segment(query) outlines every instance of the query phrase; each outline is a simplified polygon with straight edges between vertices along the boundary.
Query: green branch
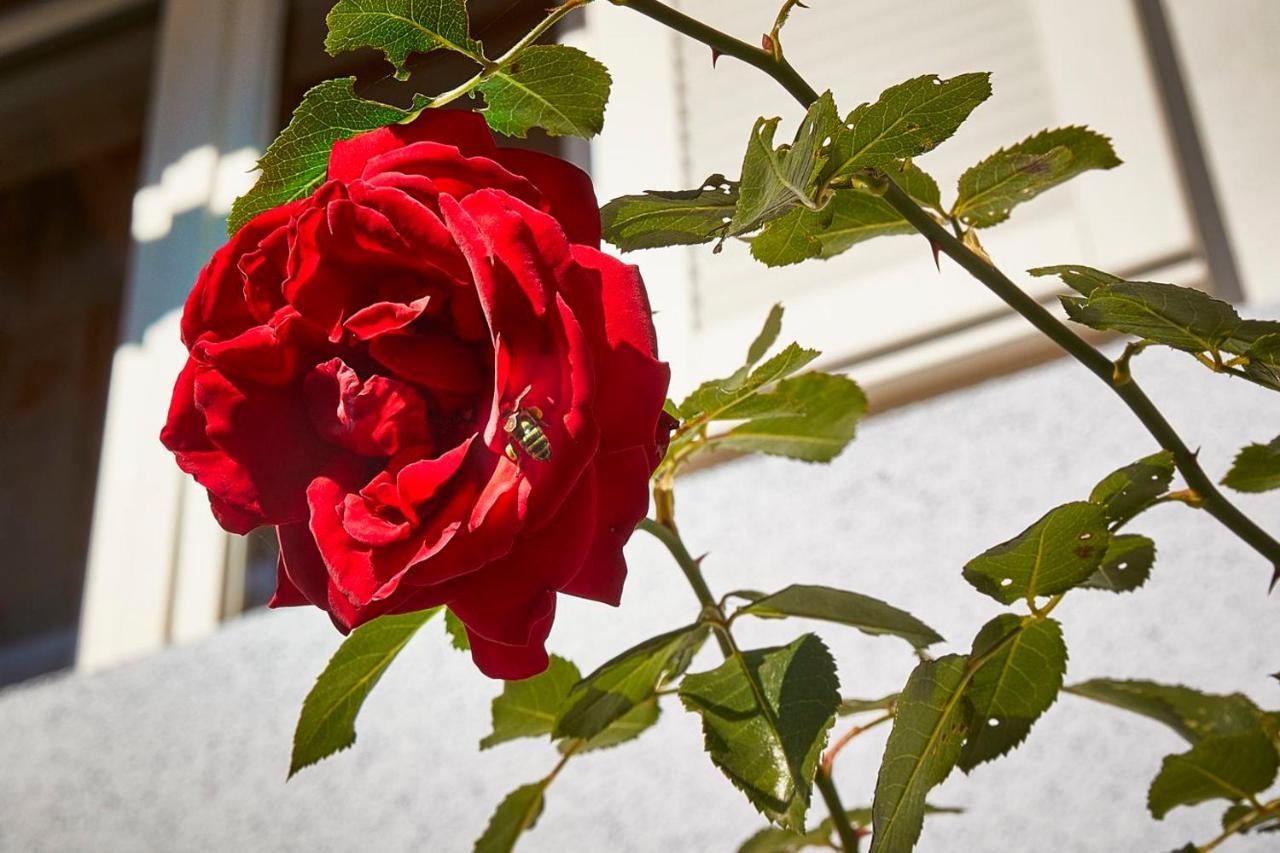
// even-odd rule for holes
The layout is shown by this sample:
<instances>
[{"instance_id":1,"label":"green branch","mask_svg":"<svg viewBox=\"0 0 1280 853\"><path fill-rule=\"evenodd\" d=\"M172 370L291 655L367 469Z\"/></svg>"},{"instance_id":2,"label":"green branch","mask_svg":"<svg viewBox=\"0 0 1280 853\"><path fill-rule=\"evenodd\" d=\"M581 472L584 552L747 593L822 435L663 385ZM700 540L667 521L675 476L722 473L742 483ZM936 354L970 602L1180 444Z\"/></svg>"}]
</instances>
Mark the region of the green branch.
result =
<instances>
[{"instance_id":1,"label":"green branch","mask_svg":"<svg viewBox=\"0 0 1280 853\"><path fill-rule=\"evenodd\" d=\"M1280 579L1280 543L1240 511L1217 488L1198 463L1195 452L1190 449L1134 380L1126 376L1117 383L1116 364L1081 338L989 262L968 248L889 179L882 197L937 248L951 258L1018 313L1108 385L1120 397L1162 447L1171 452L1187 484L1202 500L1202 508L1273 564L1273 584ZM782 58L723 33L654 0L610 0L617 5L629 7L677 31L711 47L716 52L742 60L768 74L806 108L818 99L818 93Z\"/></svg>"}]
</instances>

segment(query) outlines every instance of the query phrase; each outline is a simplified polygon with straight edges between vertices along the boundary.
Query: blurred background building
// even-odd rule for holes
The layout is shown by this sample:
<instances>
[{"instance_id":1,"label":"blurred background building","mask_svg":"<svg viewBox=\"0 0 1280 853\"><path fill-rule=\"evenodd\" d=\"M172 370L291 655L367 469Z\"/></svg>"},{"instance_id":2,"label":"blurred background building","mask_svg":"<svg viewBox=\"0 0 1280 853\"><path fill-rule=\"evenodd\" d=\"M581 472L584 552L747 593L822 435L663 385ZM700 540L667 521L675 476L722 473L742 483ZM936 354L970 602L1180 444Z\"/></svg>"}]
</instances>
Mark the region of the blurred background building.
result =
<instances>
[{"instance_id":1,"label":"blurred background building","mask_svg":"<svg viewBox=\"0 0 1280 853\"><path fill-rule=\"evenodd\" d=\"M0 849L34 849L34 827L55 824L50 849L93 837L97 826L110 827L104 849L170 849L163 831L186 813L202 833L176 836L179 848L222 848L251 837L265 801L290 810L289 792L300 789L309 809L337 793L337 780L279 791L290 720L311 678L337 641L314 612L244 618L220 627L269 598L275 565L271 535L227 536L213 522L202 490L180 474L156 439L182 355L176 315L202 263L223 240L230 202L250 184L256 156L286 122L292 106L314 82L356 74L359 93L406 103L409 90L370 52L328 58L323 51L325 0L0 0L0 686L74 667L74 671L0 693ZM952 604L951 592L965 597L963 585L935 587L932 600L910 581L916 570L956 579L963 559L1012 534L1061 498L1153 448L1104 391L1084 391L1090 379L1067 363L1034 369L1002 382L973 386L1057 355L1045 341L944 259L940 274L920 237L881 238L828 262L766 271L737 246L649 251L628 258L642 265L678 390L734 364L772 302L788 305L784 335L824 350L824 366L846 368L867 387L875 410L915 405L871 420L859 442L830 471L747 459L690 478L689 491L724 508L690 507L708 549L823 493L839 503L819 504L790 520L760 551L780 561L741 568L754 581L734 586L780 586L798 574L850 587L841 562L894 562L890 586L865 589L946 625L952 615L954 640L985 618L976 595ZM952 141L920 160L947 195L962 169L1002 146L1045 127L1082 123L1113 136L1122 169L1089 174L1026 205L1011 222L984 233L986 249L1008 270L1079 261L1131 277L1191 284L1276 317L1280 287L1272 252L1279 229L1274 158L1280 145L1280 5L1271 0L818 0L795 13L783 39L800 70L847 109L921 73L993 70L994 94ZM793 125L799 112L758 73L603 2L557 36L610 66L615 85L603 135L590 142L531 139L582 164L595 178L600 199L647 189L695 186L708 173L736 173L750 123L759 115L782 115ZM1207 522L1182 546L1208 575L1247 590L1194 600L1186 618L1210 626L1213 614L1236 613L1224 636L1188 645L1168 678L1258 678L1275 646L1274 605L1262 597L1264 566ZM1275 400L1193 366L1145 355L1140 369L1156 371L1192 441L1221 466L1246 441L1270 440L1280 427ZM1102 664L1122 647L1162 666L1171 650L1167 621L1182 600L1202 595L1190 555L1178 582L1150 599L1129 598L1098 623L1126 619L1138 640L1115 639L1105 655L1073 647L1073 667L1091 654ZM432 736L454 740L445 720L483 718L488 688L440 649L417 658L459 686L449 714L438 708L399 718L432 754ZM221 735L188 745L243 769L242 783L213 765L158 789L122 766L161 741ZM567 820L534 844L609 836L609 849L720 849L711 819L665 845L650 844L622 817L596 834ZM471 0L474 33L493 49L511 42L542 16L545 0ZM778 0L683 0L677 6L750 40L771 24ZM452 805L478 829L506 786L503 779L463 783ZM660 608L667 569L641 546L629 602ZM1059 746L1052 761L1070 762L1072 750L1118 756L1115 730L1145 742L1146 730L1093 714L1114 740ZM413 84L445 89L469 71L448 56L419 57ZM392 755L343 758L370 784L433 768L400 768ZM388 840L453 850L453 837L414 821ZM144 737L115 715L75 728L85 708L158 715ZM586 649L584 667L598 662L584 627L558 627L552 646ZM342 833L308 834L308 823L266 845L323 848ZM706 801L743 820L741 805L712 773L697 777L717 791ZM863 659L851 664L888 690L906 674ZM1027 849L1121 849L1121 844L1071 846L1069 811L1057 818L1060 846ZM816 539L819 531L858 528L879 545ZM1023 276L1020 281L1048 304L1055 304L1055 282ZM1129 838L1152 829L1140 806L1124 818ZM72 757L56 748L70 725L87 751ZM106 801L71 781L102 771ZM1058 764L1036 765L1026 789L1052 782ZM622 618L622 633L646 636L642 611ZM211 812L191 816L194 786L211 797ZM564 622L607 625L574 607ZM602 821L590 802L575 807L579 821ZM893 488L920 500L910 508L884 496ZM242 752L225 743L259 744L275 753ZM705 763L687 743L678 764ZM200 727L216 707L225 729ZM133 821L104 815L114 801Z\"/></svg>"}]
</instances>

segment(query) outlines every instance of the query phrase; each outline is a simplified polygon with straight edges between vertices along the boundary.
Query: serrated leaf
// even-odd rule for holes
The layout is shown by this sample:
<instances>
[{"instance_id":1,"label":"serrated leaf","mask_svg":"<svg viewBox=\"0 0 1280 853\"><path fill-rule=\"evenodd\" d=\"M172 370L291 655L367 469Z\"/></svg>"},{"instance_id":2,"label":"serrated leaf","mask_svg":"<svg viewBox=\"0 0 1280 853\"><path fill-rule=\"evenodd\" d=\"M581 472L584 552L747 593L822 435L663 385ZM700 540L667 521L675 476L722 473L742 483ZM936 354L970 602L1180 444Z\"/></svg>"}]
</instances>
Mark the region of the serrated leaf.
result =
<instances>
[{"instance_id":1,"label":"serrated leaf","mask_svg":"<svg viewBox=\"0 0 1280 853\"><path fill-rule=\"evenodd\" d=\"M1280 488L1280 435L1267 444L1252 444L1242 449L1237 455L1230 469L1221 482L1225 485L1240 492L1261 492Z\"/></svg>"},{"instance_id":2,"label":"serrated leaf","mask_svg":"<svg viewBox=\"0 0 1280 853\"><path fill-rule=\"evenodd\" d=\"M740 370L728 378L704 382L679 404L681 418L688 419L701 415L710 420L745 416L732 414L747 400L769 384L796 373L820 355L818 351L804 348L792 343L755 369L748 372Z\"/></svg>"},{"instance_id":3,"label":"serrated leaf","mask_svg":"<svg viewBox=\"0 0 1280 853\"><path fill-rule=\"evenodd\" d=\"M605 66L578 48L562 45L536 45L524 49L514 58L500 67L476 88L487 104L482 113L492 129L508 136L523 138L531 128L541 128L553 136L570 135L589 138L599 133L603 126L605 108L611 88L611 78Z\"/></svg>"},{"instance_id":4,"label":"serrated leaf","mask_svg":"<svg viewBox=\"0 0 1280 853\"><path fill-rule=\"evenodd\" d=\"M978 590L1006 605L1025 598L1052 595L1067 591L1090 577L1100 564L1109 542L1106 520L1100 507L1092 503L1072 502L1052 510L1015 538L992 548L970 561L964 568L964 577Z\"/></svg>"},{"instance_id":5,"label":"serrated leaf","mask_svg":"<svg viewBox=\"0 0 1280 853\"><path fill-rule=\"evenodd\" d=\"M1088 170L1113 168L1121 163L1107 137L1083 127L1066 127L1041 132L1005 149L998 151L963 173L960 178L958 197L952 213L963 222L975 228L989 227L1007 219L1012 208Z\"/></svg>"},{"instance_id":6,"label":"serrated leaf","mask_svg":"<svg viewBox=\"0 0 1280 853\"><path fill-rule=\"evenodd\" d=\"M791 145L775 149L774 138L780 118L761 118L754 124L743 161L738 203L729 228L729 234L741 234L753 231L797 205L814 206L813 193L816 174L822 163L821 155L823 144L838 127L839 121L832 95L828 91L810 106Z\"/></svg>"},{"instance_id":7,"label":"serrated leaf","mask_svg":"<svg viewBox=\"0 0 1280 853\"><path fill-rule=\"evenodd\" d=\"M544 808L544 796L547 783L546 779L521 786L510 793L499 805L491 817L486 829L474 845L474 853L510 853L515 847L522 833L534 827Z\"/></svg>"},{"instance_id":8,"label":"serrated leaf","mask_svg":"<svg viewBox=\"0 0 1280 853\"><path fill-rule=\"evenodd\" d=\"M824 173L829 180L849 175L864 167L879 167L925 153L952 136L969 114L991 95L989 73L965 73L949 79L926 74L886 89L875 103L861 105L851 112L833 139L830 162Z\"/></svg>"},{"instance_id":9,"label":"serrated leaf","mask_svg":"<svg viewBox=\"0 0 1280 853\"><path fill-rule=\"evenodd\" d=\"M571 737L590 740L653 696L664 675L675 665L686 659L685 655L690 646L700 646L706 636L706 627L691 625L647 640L611 659L573 686L563 703L554 730L555 737Z\"/></svg>"},{"instance_id":10,"label":"serrated leaf","mask_svg":"<svg viewBox=\"0 0 1280 853\"><path fill-rule=\"evenodd\" d=\"M750 409L743 405L722 414L722 418L751 417L745 422L709 440L720 448L746 452L759 452L812 462L826 462L838 455L853 438L857 423L866 412L867 402L865 395L854 381L844 376L820 373L809 373L779 381L770 391L758 394L750 400Z\"/></svg>"},{"instance_id":11,"label":"serrated leaf","mask_svg":"<svg viewBox=\"0 0 1280 853\"><path fill-rule=\"evenodd\" d=\"M1165 757L1159 774L1153 781L1148 794L1148 807L1154 817L1161 819L1173 808L1180 805L1192 805L1212 799L1241 800L1265 790L1275 779L1280 758L1270 740L1260 731L1218 735L1199 740L1188 752Z\"/></svg>"},{"instance_id":12,"label":"serrated leaf","mask_svg":"<svg viewBox=\"0 0 1280 853\"><path fill-rule=\"evenodd\" d=\"M955 766L972 721L972 709L964 693L967 677L968 658L962 655L949 655L933 661L922 662L912 672L901 695L878 775L872 809L873 834L870 853L896 853L912 850L919 836L925 812L925 799L929 791L945 780Z\"/></svg>"},{"instance_id":13,"label":"serrated leaf","mask_svg":"<svg viewBox=\"0 0 1280 853\"><path fill-rule=\"evenodd\" d=\"M647 191L643 194L623 196L613 199L601 208L602 230L605 239L623 251L678 245L694 245L709 242L725 235L738 201L738 184L719 174L708 176L699 189L682 191Z\"/></svg>"},{"instance_id":14,"label":"serrated leaf","mask_svg":"<svg viewBox=\"0 0 1280 853\"><path fill-rule=\"evenodd\" d=\"M1228 338L1240 320L1233 306L1192 288L1153 282L1123 282L1094 288L1087 297L1063 297L1062 302L1072 320L1098 330L1113 331L1134 335L1148 341L1194 353L1217 351Z\"/></svg>"},{"instance_id":15,"label":"serrated leaf","mask_svg":"<svg viewBox=\"0 0 1280 853\"><path fill-rule=\"evenodd\" d=\"M1097 484L1090 494L1089 500L1101 506L1107 518L1113 521L1127 521L1149 507L1157 498L1168 490L1176 470L1173 455L1170 451L1160 451L1114 471Z\"/></svg>"},{"instance_id":16,"label":"serrated leaf","mask_svg":"<svg viewBox=\"0 0 1280 853\"><path fill-rule=\"evenodd\" d=\"M916 233L914 227L880 196L865 189L834 189L820 209L797 207L783 216L768 223L760 234L751 239L751 252L755 258L769 266L783 266L814 258L827 259L842 253L858 243L877 237ZM892 178L909 196L926 207L940 208L939 190L935 181L916 166L905 162L889 167Z\"/></svg>"},{"instance_id":17,"label":"serrated leaf","mask_svg":"<svg viewBox=\"0 0 1280 853\"><path fill-rule=\"evenodd\" d=\"M1246 360L1240 367L1246 378L1273 390L1280 390L1280 322L1247 319L1240 322L1222 348L1227 352Z\"/></svg>"},{"instance_id":18,"label":"serrated leaf","mask_svg":"<svg viewBox=\"0 0 1280 853\"><path fill-rule=\"evenodd\" d=\"M1099 589L1120 593L1133 591L1143 585L1148 579L1155 560L1155 543L1148 537L1135 534L1121 534L1110 537L1105 555L1099 567L1090 577L1080 584L1080 588Z\"/></svg>"},{"instance_id":19,"label":"serrated leaf","mask_svg":"<svg viewBox=\"0 0 1280 853\"><path fill-rule=\"evenodd\" d=\"M318 761L353 744L356 737L354 725L362 704L393 660L413 636L440 608L380 617L352 631L331 658L304 701L295 731L289 776Z\"/></svg>"},{"instance_id":20,"label":"serrated leaf","mask_svg":"<svg viewBox=\"0 0 1280 853\"><path fill-rule=\"evenodd\" d=\"M680 698L687 708L701 715L706 749L712 760L766 817L783 827L803 834L804 819L810 800L812 781L820 754L840 700L834 660L822 642L810 633L786 646L746 651L708 672L687 675L680 684ZM748 668L763 688L764 696L757 699L747 673Z\"/></svg>"},{"instance_id":21,"label":"serrated leaf","mask_svg":"<svg viewBox=\"0 0 1280 853\"><path fill-rule=\"evenodd\" d=\"M836 843L834 822L828 815L814 829L805 834L801 834L773 827L763 829L750 838L739 848L738 853L793 853L811 847L821 847L829 849L839 849ZM845 815L849 824L856 829L870 827L873 810L869 806L845 810ZM963 814L963 809L926 805L924 809L925 815L938 814Z\"/></svg>"},{"instance_id":22,"label":"serrated leaf","mask_svg":"<svg viewBox=\"0 0 1280 853\"><path fill-rule=\"evenodd\" d=\"M638 704L599 733L576 749L578 753L611 748L636 738L658 722L661 710L656 695ZM576 739L561 740L560 752L565 753L581 742Z\"/></svg>"},{"instance_id":23,"label":"serrated leaf","mask_svg":"<svg viewBox=\"0 0 1280 853\"><path fill-rule=\"evenodd\" d=\"M444 625L452 646L458 651L470 651L470 641L464 624L450 611L446 609L444 617Z\"/></svg>"},{"instance_id":24,"label":"serrated leaf","mask_svg":"<svg viewBox=\"0 0 1280 853\"><path fill-rule=\"evenodd\" d=\"M1239 693L1224 695L1206 693L1180 685L1166 685L1144 680L1094 679L1064 688L1068 692L1148 717L1166 725L1192 744L1209 737L1259 730L1266 731L1263 712L1247 697Z\"/></svg>"},{"instance_id":25,"label":"serrated leaf","mask_svg":"<svg viewBox=\"0 0 1280 853\"><path fill-rule=\"evenodd\" d=\"M550 655L548 668L538 675L518 681L506 681L502 693L492 701L492 732L479 742L482 750L513 739L546 735L552 732L561 706L571 689L580 679L580 672L573 663L556 655Z\"/></svg>"},{"instance_id":26,"label":"serrated leaf","mask_svg":"<svg viewBox=\"0 0 1280 853\"><path fill-rule=\"evenodd\" d=\"M764 597L743 608L738 612L761 617L785 617L789 616L817 619L849 626L871 635L893 635L906 640L918 649L944 640L939 634L909 613L872 597L849 591L816 585L793 584L776 593Z\"/></svg>"},{"instance_id":27,"label":"serrated leaf","mask_svg":"<svg viewBox=\"0 0 1280 853\"><path fill-rule=\"evenodd\" d=\"M966 694L973 707L973 725L957 763L966 772L981 763L1003 755L1024 741L1034 723L1054 702L1062 685L1068 657L1060 625L1056 620L1024 618L1011 614L1001 614L987 623L974 639L971 661L990 654L973 672Z\"/></svg>"},{"instance_id":28,"label":"serrated leaf","mask_svg":"<svg viewBox=\"0 0 1280 853\"><path fill-rule=\"evenodd\" d=\"M259 213L282 204L307 196L323 183L327 172L329 155L334 142L374 129L408 120L425 106L425 101L417 96L411 111L357 97L353 92L354 76L325 81L308 90L294 112L289 124L271 144L257 164L260 174L252 189L235 200L228 218L228 233L232 234Z\"/></svg>"},{"instance_id":29,"label":"serrated leaf","mask_svg":"<svg viewBox=\"0 0 1280 853\"><path fill-rule=\"evenodd\" d=\"M407 79L406 58L410 53L427 53L437 49L449 49L479 61L483 56L482 45L470 37L466 0L339 0L325 17L329 31L325 41L325 49L332 56L348 51L366 47L379 49L394 67L398 79Z\"/></svg>"}]
</instances>

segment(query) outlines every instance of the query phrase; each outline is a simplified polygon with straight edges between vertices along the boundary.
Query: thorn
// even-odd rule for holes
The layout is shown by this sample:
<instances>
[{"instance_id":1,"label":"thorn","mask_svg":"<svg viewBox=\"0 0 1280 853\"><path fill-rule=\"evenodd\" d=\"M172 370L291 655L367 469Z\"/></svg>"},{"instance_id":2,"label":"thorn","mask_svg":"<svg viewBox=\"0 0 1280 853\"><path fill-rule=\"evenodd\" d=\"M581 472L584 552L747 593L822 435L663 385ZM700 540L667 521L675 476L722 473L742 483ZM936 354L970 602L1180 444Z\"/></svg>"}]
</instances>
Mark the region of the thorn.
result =
<instances>
[{"instance_id":1,"label":"thorn","mask_svg":"<svg viewBox=\"0 0 1280 853\"><path fill-rule=\"evenodd\" d=\"M930 239L930 245L937 270L940 274L940 244Z\"/></svg>"},{"instance_id":2,"label":"thorn","mask_svg":"<svg viewBox=\"0 0 1280 853\"><path fill-rule=\"evenodd\" d=\"M1278 582L1280 582L1280 564L1276 564L1273 568L1273 575L1269 587L1269 593L1274 592Z\"/></svg>"},{"instance_id":3,"label":"thorn","mask_svg":"<svg viewBox=\"0 0 1280 853\"><path fill-rule=\"evenodd\" d=\"M774 41L768 33L762 35L761 42L761 46L764 51L771 54L775 53Z\"/></svg>"},{"instance_id":4,"label":"thorn","mask_svg":"<svg viewBox=\"0 0 1280 853\"><path fill-rule=\"evenodd\" d=\"M723 55L721 51L713 47L711 49L712 61L712 65L714 69L719 58Z\"/></svg>"}]
</instances>

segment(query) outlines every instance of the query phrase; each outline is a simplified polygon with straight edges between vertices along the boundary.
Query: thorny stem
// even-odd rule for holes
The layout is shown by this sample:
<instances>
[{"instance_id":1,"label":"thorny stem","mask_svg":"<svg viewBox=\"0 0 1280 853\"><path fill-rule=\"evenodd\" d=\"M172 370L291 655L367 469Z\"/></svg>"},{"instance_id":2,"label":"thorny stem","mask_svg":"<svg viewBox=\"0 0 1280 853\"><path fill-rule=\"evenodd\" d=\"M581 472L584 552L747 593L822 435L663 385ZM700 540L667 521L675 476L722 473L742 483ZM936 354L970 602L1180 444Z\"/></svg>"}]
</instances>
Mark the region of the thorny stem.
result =
<instances>
[{"instance_id":1,"label":"thorny stem","mask_svg":"<svg viewBox=\"0 0 1280 853\"><path fill-rule=\"evenodd\" d=\"M750 667L735 641L722 608L711 592L702 575L699 561L693 558L675 528L647 518L640 521L637 528L654 536L665 546L680 567L703 608L703 618L711 623L724 657L736 661L750 686L757 705L775 731L781 731L776 715L755 672ZM829 808L844 849L851 852L857 849L858 835L848 821L837 792L829 776L820 771L816 773L814 781Z\"/></svg>"},{"instance_id":2,"label":"thorny stem","mask_svg":"<svg viewBox=\"0 0 1280 853\"><path fill-rule=\"evenodd\" d=\"M994 266L967 247L906 194L890 177L882 197L927 239L1111 388L1139 419L1161 447L1171 452L1188 486L1203 500L1203 509L1273 564L1272 586L1280 579L1280 543L1244 514L1222 494L1199 465L1196 452L1191 450L1134 380L1115 382L1115 363L1091 346ZM818 93L783 59L726 34L654 0L610 0L617 5L626 6L708 46L719 53L742 60L768 74L806 108L818 99Z\"/></svg>"}]
</instances>

